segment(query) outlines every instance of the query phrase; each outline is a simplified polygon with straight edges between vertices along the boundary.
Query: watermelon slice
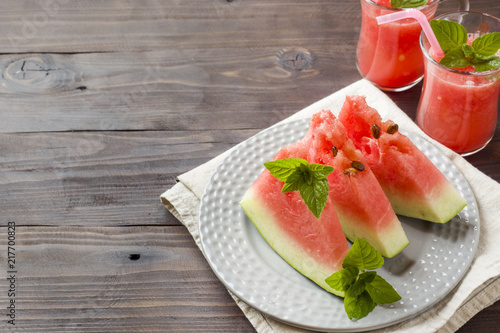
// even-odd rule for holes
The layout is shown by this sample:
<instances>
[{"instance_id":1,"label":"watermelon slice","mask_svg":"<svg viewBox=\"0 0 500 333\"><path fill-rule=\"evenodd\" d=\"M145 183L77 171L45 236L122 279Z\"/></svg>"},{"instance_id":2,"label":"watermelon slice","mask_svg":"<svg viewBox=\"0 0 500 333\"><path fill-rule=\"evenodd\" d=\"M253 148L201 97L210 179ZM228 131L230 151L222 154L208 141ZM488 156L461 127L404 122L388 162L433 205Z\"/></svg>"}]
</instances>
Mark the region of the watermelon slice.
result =
<instances>
[{"instance_id":1,"label":"watermelon slice","mask_svg":"<svg viewBox=\"0 0 500 333\"><path fill-rule=\"evenodd\" d=\"M364 96L348 96L339 114L339 118L347 130L348 134L358 149L362 151L368 164L377 178L396 213L402 215L444 224L452 218L466 206L466 202L455 188L424 154L411 142L409 138L399 132L395 123L389 120L384 122L378 112L367 104Z\"/></svg>"},{"instance_id":2,"label":"watermelon slice","mask_svg":"<svg viewBox=\"0 0 500 333\"><path fill-rule=\"evenodd\" d=\"M240 204L261 235L276 252L294 268L326 290L342 297L344 292L335 291L325 282L326 278L342 268L342 262L349 249L348 244L344 236L333 205L329 197L319 219L314 216L302 199L298 191L286 193L281 192L283 183L276 179L266 168L244 195ZM300 141L280 150L274 159L293 158L301 158L306 159L308 148L306 142Z\"/></svg>"},{"instance_id":3,"label":"watermelon slice","mask_svg":"<svg viewBox=\"0 0 500 333\"><path fill-rule=\"evenodd\" d=\"M409 244L408 240L401 225L388 200L360 151L356 149L339 120L329 111L322 111L311 118L309 131L303 139L280 150L273 160L288 158L301 158L312 163L332 165L335 170L328 176L329 193L325 207L319 219L314 216L297 192L281 193L283 183L277 179L266 169L262 173L247 191L240 202L242 208L266 241L290 265L328 291L338 295L343 295L327 285L325 279L342 268L342 262L348 250L347 236L352 242L359 237L367 241L386 257L393 257ZM366 165L362 171L362 164Z\"/></svg>"},{"instance_id":4,"label":"watermelon slice","mask_svg":"<svg viewBox=\"0 0 500 333\"><path fill-rule=\"evenodd\" d=\"M389 258L394 256L407 246L409 242L398 218L385 194L362 154L348 137L345 129L341 122L329 111L322 111L312 116L309 130L304 139L308 144L310 148L306 159L311 163L326 164L334 167L334 171L327 177L329 184L329 197L333 202L345 236L352 241L359 237L367 241L384 256Z\"/></svg>"}]
</instances>

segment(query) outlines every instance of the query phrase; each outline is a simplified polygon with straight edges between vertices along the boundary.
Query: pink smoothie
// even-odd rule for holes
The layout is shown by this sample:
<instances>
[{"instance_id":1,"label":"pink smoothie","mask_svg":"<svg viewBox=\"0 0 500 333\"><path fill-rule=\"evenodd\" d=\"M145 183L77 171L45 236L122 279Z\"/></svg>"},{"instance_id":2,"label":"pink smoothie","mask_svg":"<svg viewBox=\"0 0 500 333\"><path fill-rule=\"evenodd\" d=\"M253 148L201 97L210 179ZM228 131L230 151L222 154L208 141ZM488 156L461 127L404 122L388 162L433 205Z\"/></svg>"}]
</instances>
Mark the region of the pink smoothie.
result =
<instances>
[{"instance_id":1,"label":"pink smoothie","mask_svg":"<svg viewBox=\"0 0 500 333\"><path fill-rule=\"evenodd\" d=\"M390 0L379 0L375 1L361 0L362 14L362 21L359 41L357 47L357 65L362 75L383 89L394 90L403 87L411 86L419 81L424 73L423 57L419 44L419 39L422 29L419 23L413 19L407 19L395 22L378 25L376 17L396 11L390 8ZM433 17L438 5L438 1L430 0L428 4L422 11L429 20Z\"/></svg>"},{"instance_id":2,"label":"pink smoothie","mask_svg":"<svg viewBox=\"0 0 500 333\"><path fill-rule=\"evenodd\" d=\"M423 89L418 108L417 117L417 122L420 128L431 137L458 153L465 154L473 152L485 146L493 136L496 127L498 107L498 100L500 89L500 70L489 71L484 74L475 72L474 67L469 67L464 70L449 70L426 59L426 74Z\"/></svg>"}]
</instances>

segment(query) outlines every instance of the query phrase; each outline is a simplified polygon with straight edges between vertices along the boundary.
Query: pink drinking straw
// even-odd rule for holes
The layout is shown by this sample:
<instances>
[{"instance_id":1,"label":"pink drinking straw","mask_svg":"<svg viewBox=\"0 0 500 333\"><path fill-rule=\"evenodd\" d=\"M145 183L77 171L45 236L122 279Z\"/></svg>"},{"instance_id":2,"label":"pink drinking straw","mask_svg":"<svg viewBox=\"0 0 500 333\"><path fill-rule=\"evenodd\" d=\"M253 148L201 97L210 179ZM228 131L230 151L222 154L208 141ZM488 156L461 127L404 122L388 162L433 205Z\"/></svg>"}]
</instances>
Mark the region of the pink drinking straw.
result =
<instances>
[{"instance_id":1,"label":"pink drinking straw","mask_svg":"<svg viewBox=\"0 0 500 333\"><path fill-rule=\"evenodd\" d=\"M407 9L384 15L380 16L376 18L379 25L400 20L407 18L412 18L417 20L420 24L425 34L437 56L440 57L444 55L444 54L437 40L427 19L425 15L420 11L416 9Z\"/></svg>"}]
</instances>

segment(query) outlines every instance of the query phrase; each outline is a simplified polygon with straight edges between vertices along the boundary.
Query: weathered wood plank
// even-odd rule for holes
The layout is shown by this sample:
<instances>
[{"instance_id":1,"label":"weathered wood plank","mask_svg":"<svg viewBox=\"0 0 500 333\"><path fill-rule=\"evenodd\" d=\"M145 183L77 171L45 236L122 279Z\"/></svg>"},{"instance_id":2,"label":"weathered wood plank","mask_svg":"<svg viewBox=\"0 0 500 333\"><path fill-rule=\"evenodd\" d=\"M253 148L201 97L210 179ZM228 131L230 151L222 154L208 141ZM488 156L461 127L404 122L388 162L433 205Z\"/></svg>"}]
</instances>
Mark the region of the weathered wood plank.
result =
<instances>
[{"instance_id":1,"label":"weathered wood plank","mask_svg":"<svg viewBox=\"0 0 500 333\"><path fill-rule=\"evenodd\" d=\"M334 55L320 55L321 49L306 50L302 48L285 51L295 56L299 54L316 58L308 68L301 70L283 67L283 52L278 48L265 47L259 50L247 52L235 49L202 52L189 50L170 50L122 54L118 57L112 53L74 54L70 55L51 54L31 55L0 55L0 63L4 63L0 88L0 110L2 117L0 132L30 132L84 130L186 130L264 128L343 87L344 82L335 82L335 73L351 77L350 83L360 78L355 70L354 63L347 64L337 71L331 64L334 60ZM22 121L28 118L32 121Z\"/></svg>"},{"instance_id":2,"label":"weathered wood plank","mask_svg":"<svg viewBox=\"0 0 500 333\"><path fill-rule=\"evenodd\" d=\"M167 212L160 202L159 196L175 183L175 177L199 165L252 135L255 131L235 131L164 132L100 132L30 133L0 134L0 184L2 188L0 195L0 210L4 219L16 219L22 225L118 225L179 224L177 220Z\"/></svg>"},{"instance_id":3,"label":"weathered wood plank","mask_svg":"<svg viewBox=\"0 0 500 333\"><path fill-rule=\"evenodd\" d=\"M15 299L15 332L60 332L64 331L109 332L194 332L253 331L250 325L226 290L215 276L199 250L184 227L57 227L16 227L15 272L7 275L7 241L6 222L0 228L0 279L0 304L4 307L11 299ZM14 296L8 296L7 289L12 288L7 278L14 274ZM9 327L6 320L2 318L0 330L5 333Z\"/></svg>"},{"instance_id":4,"label":"weathered wood plank","mask_svg":"<svg viewBox=\"0 0 500 333\"><path fill-rule=\"evenodd\" d=\"M184 49L197 48L215 48L240 47L248 48L256 44L260 45L264 41L269 45L298 45L312 38L318 42L350 33L360 20L360 9L359 0L344 0L341 7L335 2L324 0L309 1L291 0L284 1L198 0L195 6L180 0L164 1L151 0L122 2L118 0L101 1L97 0L76 1L66 0L49 0L33 2L26 0L21 1L3 1L0 5L0 42L4 53L56 52L62 53L143 51L179 47ZM487 0L474 0L472 10L487 12L494 15L500 11L500 7ZM444 4L440 6L446 11L457 8L456 4ZM273 30L273 35L266 35L269 28Z\"/></svg>"},{"instance_id":5,"label":"weathered wood plank","mask_svg":"<svg viewBox=\"0 0 500 333\"><path fill-rule=\"evenodd\" d=\"M98 1L45 0L34 4L28 0L3 2L0 5L0 39L4 53L57 52L107 52L140 51L178 47L185 49L194 48L248 47L252 44L261 44L264 35L269 45L297 45L299 41L304 41L308 37L301 35L300 30L309 30L318 41L329 35L331 27L347 27L352 14L359 11L359 2L355 0L347 0L341 8L328 0L303 2L298 0L257 2L217 0L198 0L195 5L178 0L168 1ZM264 28L271 25L276 33L269 37ZM328 29L316 28L318 24ZM336 11L335 19L330 15ZM349 11L350 15L345 15L344 11Z\"/></svg>"}]
</instances>

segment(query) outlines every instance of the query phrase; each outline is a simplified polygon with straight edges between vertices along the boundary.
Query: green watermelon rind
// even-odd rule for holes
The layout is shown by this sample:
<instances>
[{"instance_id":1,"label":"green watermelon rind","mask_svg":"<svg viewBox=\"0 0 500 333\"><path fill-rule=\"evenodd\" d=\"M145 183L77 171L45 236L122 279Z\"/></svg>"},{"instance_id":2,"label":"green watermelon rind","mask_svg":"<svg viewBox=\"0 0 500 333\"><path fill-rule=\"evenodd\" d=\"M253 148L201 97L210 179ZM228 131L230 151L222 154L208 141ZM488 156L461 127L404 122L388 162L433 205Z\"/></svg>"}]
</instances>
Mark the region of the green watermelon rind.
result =
<instances>
[{"instance_id":1,"label":"green watermelon rind","mask_svg":"<svg viewBox=\"0 0 500 333\"><path fill-rule=\"evenodd\" d=\"M374 232L374 230L363 226L363 221L359 221L355 217L351 216L346 212L343 212L339 209L337 209L337 214L343 230L345 237L352 242L357 238L361 238L369 242L372 246L376 248L381 255L387 258L391 258L395 256L410 244L405 232L397 216L395 215L392 223L389 223L387 228Z\"/></svg>"},{"instance_id":2,"label":"green watermelon rind","mask_svg":"<svg viewBox=\"0 0 500 333\"><path fill-rule=\"evenodd\" d=\"M260 202L260 197L250 188L245 194L239 203L250 220L263 238L280 257L284 259L289 265L327 291L340 297L344 297L344 293L331 288L324 280L334 273L330 268L320 264L313 258L309 256L302 250L300 245L285 233L277 226L277 222L272 218L273 214L265 208L265 205Z\"/></svg>"},{"instance_id":3,"label":"green watermelon rind","mask_svg":"<svg viewBox=\"0 0 500 333\"><path fill-rule=\"evenodd\" d=\"M423 200L419 202L418 199L409 200L397 195L391 195L391 191L384 189L384 184L380 183L394 210L397 214L436 223L445 223L449 221L461 211L468 204L450 182L444 182L441 186L435 188L436 193L433 194L431 200Z\"/></svg>"}]
</instances>

